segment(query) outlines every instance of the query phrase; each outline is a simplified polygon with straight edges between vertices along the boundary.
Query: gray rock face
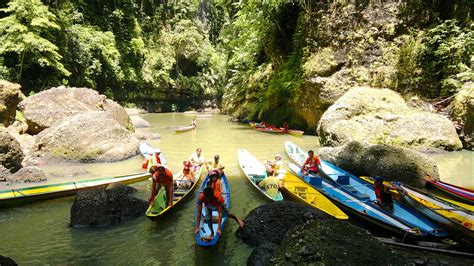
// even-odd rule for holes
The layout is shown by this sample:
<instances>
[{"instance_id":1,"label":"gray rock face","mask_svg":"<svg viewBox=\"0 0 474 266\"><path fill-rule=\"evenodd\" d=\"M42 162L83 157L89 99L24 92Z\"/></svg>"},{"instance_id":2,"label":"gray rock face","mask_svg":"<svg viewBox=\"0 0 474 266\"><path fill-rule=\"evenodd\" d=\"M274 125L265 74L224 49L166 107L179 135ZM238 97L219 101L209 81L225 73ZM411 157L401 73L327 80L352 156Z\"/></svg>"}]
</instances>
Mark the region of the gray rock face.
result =
<instances>
[{"instance_id":1,"label":"gray rock face","mask_svg":"<svg viewBox=\"0 0 474 266\"><path fill-rule=\"evenodd\" d=\"M2 165L0 165L0 182L4 182L10 180L11 176L12 175L8 169L7 169Z\"/></svg>"},{"instance_id":2,"label":"gray rock face","mask_svg":"<svg viewBox=\"0 0 474 266\"><path fill-rule=\"evenodd\" d=\"M467 149L474 150L474 83L471 82L465 85L462 90L458 93L449 107L451 115L455 121L459 124L460 128L460 136L463 143L463 147Z\"/></svg>"},{"instance_id":3,"label":"gray rock face","mask_svg":"<svg viewBox=\"0 0 474 266\"><path fill-rule=\"evenodd\" d=\"M47 177L42 169L34 166L28 166L30 167L26 167L22 168L10 177L10 181L16 183L27 183L34 182L34 183L47 181Z\"/></svg>"},{"instance_id":4,"label":"gray rock face","mask_svg":"<svg viewBox=\"0 0 474 266\"><path fill-rule=\"evenodd\" d=\"M24 157L24 155L18 142L8 131L8 130L0 126L0 165L4 166L7 169L11 172L15 172L21 168L21 163Z\"/></svg>"},{"instance_id":5,"label":"gray rock face","mask_svg":"<svg viewBox=\"0 0 474 266\"><path fill-rule=\"evenodd\" d=\"M148 202L133 197L129 194L134 191L134 189L126 186L110 186L107 190L103 188L83 191L79 191L71 208L71 220L70 225L73 227L88 227L109 226L144 214L148 206Z\"/></svg>"},{"instance_id":6,"label":"gray rock face","mask_svg":"<svg viewBox=\"0 0 474 266\"><path fill-rule=\"evenodd\" d=\"M146 128L151 126L151 124L149 122L142 118L134 115L130 117L132 123L135 128Z\"/></svg>"},{"instance_id":7,"label":"gray rock face","mask_svg":"<svg viewBox=\"0 0 474 266\"><path fill-rule=\"evenodd\" d=\"M114 119L127 129L133 129L133 127L127 113L121 106L95 91L87 88L72 88L61 86L43 91L31 96L20 102L18 106L23 112L28 125L28 133L37 134L43 130L52 126L59 120L65 118L74 116L78 114L93 111L104 111L111 114Z\"/></svg>"},{"instance_id":8,"label":"gray rock face","mask_svg":"<svg viewBox=\"0 0 474 266\"><path fill-rule=\"evenodd\" d=\"M318 125L318 131L322 146L340 146L353 141L357 141L367 144L383 144L406 147L429 148L438 148L448 150L460 150L462 146L453 124L450 120L442 116L409 108L401 96L393 91L386 89L378 89L363 87L357 87L352 89L343 96L323 114Z\"/></svg>"},{"instance_id":9,"label":"gray rock face","mask_svg":"<svg viewBox=\"0 0 474 266\"><path fill-rule=\"evenodd\" d=\"M18 104L21 100L22 94L20 88L22 87L18 84L11 83L0 79L0 124L2 124L6 127L10 125L15 119L16 113L16 109Z\"/></svg>"},{"instance_id":10,"label":"gray rock face","mask_svg":"<svg viewBox=\"0 0 474 266\"><path fill-rule=\"evenodd\" d=\"M429 175L438 180L439 180L439 172L436 163L427 156L415 150L384 145L376 145L364 146L360 143L356 142L351 142L341 147L333 148L324 147L318 150L319 156L324 160L358 176L364 175L373 177L377 175L385 177L388 181L400 181L416 187L421 187L425 185L424 177Z\"/></svg>"},{"instance_id":11,"label":"gray rock face","mask_svg":"<svg viewBox=\"0 0 474 266\"><path fill-rule=\"evenodd\" d=\"M119 125L108 113L101 111L94 111L80 114L70 118L66 118L57 122L51 127L43 131L37 136L33 150L34 156L70 161L93 162L106 161L116 161L131 157L138 153L138 140L134 137L132 132Z\"/></svg>"}]
</instances>

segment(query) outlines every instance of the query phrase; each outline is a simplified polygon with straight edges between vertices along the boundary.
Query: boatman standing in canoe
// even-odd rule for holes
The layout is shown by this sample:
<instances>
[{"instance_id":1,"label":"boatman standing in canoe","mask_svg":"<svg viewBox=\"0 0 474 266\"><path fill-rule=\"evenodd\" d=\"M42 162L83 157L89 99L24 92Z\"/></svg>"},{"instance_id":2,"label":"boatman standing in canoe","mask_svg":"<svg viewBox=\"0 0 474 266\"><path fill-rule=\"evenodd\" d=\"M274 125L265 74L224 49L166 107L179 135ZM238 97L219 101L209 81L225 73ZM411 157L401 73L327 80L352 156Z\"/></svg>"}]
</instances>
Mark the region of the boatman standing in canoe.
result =
<instances>
[{"instance_id":1,"label":"boatman standing in canoe","mask_svg":"<svg viewBox=\"0 0 474 266\"><path fill-rule=\"evenodd\" d=\"M203 155L202 154L202 150L201 148L197 148L195 153L193 153L189 159L193 165L194 167L193 171L199 166L205 166L208 172L209 172L209 168Z\"/></svg>"},{"instance_id":2,"label":"boatman standing in canoe","mask_svg":"<svg viewBox=\"0 0 474 266\"><path fill-rule=\"evenodd\" d=\"M319 157L315 155L313 150L309 150L308 153L308 157L304 163L301 168L302 175L305 176L309 174L318 174L321 167Z\"/></svg>"},{"instance_id":3,"label":"boatman standing in canoe","mask_svg":"<svg viewBox=\"0 0 474 266\"><path fill-rule=\"evenodd\" d=\"M169 169L162 165L152 165L149 171L152 175L152 182L151 195L149 201L149 205L153 204L155 197L162 187L164 187L166 191L166 195L168 203L167 206L169 207L173 205L173 191L174 187L173 182L173 174Z\"/></svg>"},{"instance_id":4,"label":"boatman standing in canoe","mask_svg":"<svg viewBox=\"0 0 474 266\"><path fill-rule=\"evenodd\" d=\"M196 223L195 234L199 233L201 219L202 207L203 203L206 208L206 216L204 220L208 225L211 230L212 236L214 235L212 224L212 211L217 209L218 213L218 225L217 234L221 236L221 224L223 216L229 217L235 220L241 228L245 225L243 221L228 211L225 206L225 200L220 194L216 192L208 185L204 190L199 196L198 207Z\"/></svg>"}]
</instances>

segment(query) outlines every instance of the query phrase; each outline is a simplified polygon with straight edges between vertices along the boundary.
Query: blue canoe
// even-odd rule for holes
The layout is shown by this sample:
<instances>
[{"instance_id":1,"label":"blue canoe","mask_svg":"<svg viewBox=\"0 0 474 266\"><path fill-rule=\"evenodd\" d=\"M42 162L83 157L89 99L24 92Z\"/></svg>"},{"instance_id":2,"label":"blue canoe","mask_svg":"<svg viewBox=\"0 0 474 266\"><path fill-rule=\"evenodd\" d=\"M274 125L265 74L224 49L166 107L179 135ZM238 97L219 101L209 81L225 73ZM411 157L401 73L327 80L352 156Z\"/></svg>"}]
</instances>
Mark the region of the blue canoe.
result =
<instances>
[{"instance_id":1,"label":"blue canoe","mask_svg":"<svg viewBox=\"0 0 474 266\"><path fill-rule=\"evenodd\" d=\"M154 147L150 144L147 142L141 142L139 146L139 150L142 155L144 158L148 158L154 153L155 147ZM162 151L159 156L163 165L166 165L167 161Z\"/></svg>"},{"instance_id":2,"label":"blue canoe","mask_svg":"<svg viewBox=\"0 0 474 266\"><path fill-rule=\"evenodd\" d=\"M293 172L309 184L334 202L338 206L342 209L359 217L367 221L400 235L407 235L413 237L422 237L427 235L427 234L410 225L399 220L380 208L375 204L362 195L354 195L345 191L320 177L314 176L301 176L300 166L290 162L288 165L291 171Z\"/></svg>"},{"instance_id":3,"label":"blue canoe","mask_svg":"<svg viewBox=\"0 0 474 266\"><path fill-rule=\"evenodd\" d=\"M197 245L201 246L206 247L214 246L218 241L220 237L217 233L218 226L217 221L218 214L217 210L212 212L213 220L212 226L214 232L214 236L210 239L212 233L210 228L208 224L204 222L204 218L206 215L206 209L203 203L202 209L200 226L200 231L196 235L196 241ZM222 192L221 193L225 200L225 207L230 211L230 190L226 176L224 173L221 177ZM199 200L199 196L206 186L209 179L208 175L202 184L197 197L196 201L195 222L195 227L197 220L197 215ZM227 221L228 216L222 216L221 227L222 232L223 232L225 224ZM213 218L216 217L216 219Z\"/></svg>"},{"instance_id":4,"label":"blue canoe","mask_svg":"<svg viewBox=\"0 0 474 266\"><path fill-rule=\"evenodd\" d=\"M429 234L438 237L446 237L448 233L432 222L414 210L394 200L394 213L385 211L376 204L376 196L372 186L363 180L325 161L321 160L322 173L330 180L328 181L322 180L319 176L315 179L308 177L304 177L306 181L319 191L327 196L342 208L364 219L397 233L408 233L414 236L425 236ZM306 152L292 142L288 141L284 143L288 155L298 164L290 167L297 175L301 176L300 167L304 161L306 156Z\"/></svg>"},{"instance_id":5,"label":"blue canoe","mask_svg":"<svg viewBox=\"0 0 474 266\"><path fill-rule=\"evenodd\" d=\"M333 181L337 186L354 195L364 195L367 197L367 201L375 202L377 200L373 186L362 179L347 172L325 161L321 160L321 168L323 175ZM399 202L394 200L394 209L392 215L412 226L435 237L444 237L449 236L447 232L441 228L435 223L431 221L413 209Z\"/></svg>"}]
</instances>

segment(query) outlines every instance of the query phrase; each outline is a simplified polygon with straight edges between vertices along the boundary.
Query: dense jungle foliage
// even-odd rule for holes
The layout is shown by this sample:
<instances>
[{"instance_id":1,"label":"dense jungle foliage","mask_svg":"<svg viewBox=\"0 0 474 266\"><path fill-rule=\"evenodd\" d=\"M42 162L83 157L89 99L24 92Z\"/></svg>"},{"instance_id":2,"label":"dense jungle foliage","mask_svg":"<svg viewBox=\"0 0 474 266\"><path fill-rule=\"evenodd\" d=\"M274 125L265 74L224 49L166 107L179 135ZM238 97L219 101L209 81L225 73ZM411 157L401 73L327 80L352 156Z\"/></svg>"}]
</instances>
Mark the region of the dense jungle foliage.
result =
<instances>
[{"instance_id":1,"label":"dense jungle foliage","mask_svg":"<svg viewBox=\"0 0 474 266\"><path fill-rule=\"evenodd\" d=\"M324 84L343 90L356 85L392 88L406 95L418 95L428 98L446 97L456 92L465 83L474 80L474 43L473 2L469 0L430 0L377 1L361 0L317 1L305 0L293 1L271 0L266 1L196 0L10 0L0 0L0 78L20 83L27 94L60 85L91 87L123 103L160 106L157 110L170 110L172 106L181 110L190 107L201 107L205 100L213 100L225 111L247 119L264 119L277 124L287 121L301 128L313 127L305 114L331 103L326 101L307 102L309 98L324 89L318 80L324 79Z\"/></svg>"}]
</instances>

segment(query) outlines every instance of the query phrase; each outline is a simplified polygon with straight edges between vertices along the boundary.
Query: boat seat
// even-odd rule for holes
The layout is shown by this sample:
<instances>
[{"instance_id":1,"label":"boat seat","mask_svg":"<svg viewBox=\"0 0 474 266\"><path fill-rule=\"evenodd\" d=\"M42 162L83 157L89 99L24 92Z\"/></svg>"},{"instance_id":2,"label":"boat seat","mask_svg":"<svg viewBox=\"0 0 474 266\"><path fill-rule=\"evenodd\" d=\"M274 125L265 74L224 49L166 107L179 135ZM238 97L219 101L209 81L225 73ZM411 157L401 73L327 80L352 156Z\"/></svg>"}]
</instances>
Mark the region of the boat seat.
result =
<instances>
[{"instance_id":1,"label":"boat seat","mask_svg":"<svg viewBox=\"0 0 474 266\"><path fill-rule=\"evenodd\" d=\"M309 184L313 185L311 186L321 187L322 185L322 178L314 176L313 176L309 178Z\"/></svg>"},{"instance_id":2,"label":"boat seat","mask_svg":"<svg viewBox=\"0 0 474 266\"><path fill-rule=\"evenodd\" d=\"M370 200L370 196L366 194L358 194L357 197L358 199L366 201L364 200Z\"/></svg>"},{"instance_id":3,"label":"boat seat","mask_svg":"<svg viewBox=\"0 0 474 266\"><path fill-rule=\"evenodd\" d=\"M349 176L345 175L339 175L336 181L338 184L343 185L348 185L350 184L349 180L350 180Z\"/></svg>"},{"instance_id":4,"label":"boat seat","mask_svg":"<svg viewBox=\"0 0 474 266\"><path fill-rule=\"evenodd\" d=\"M353 186L345 185L347 186L343 186L343 188L349 192L354 194L358 192Z\"/></svg>"}]
</instances>

